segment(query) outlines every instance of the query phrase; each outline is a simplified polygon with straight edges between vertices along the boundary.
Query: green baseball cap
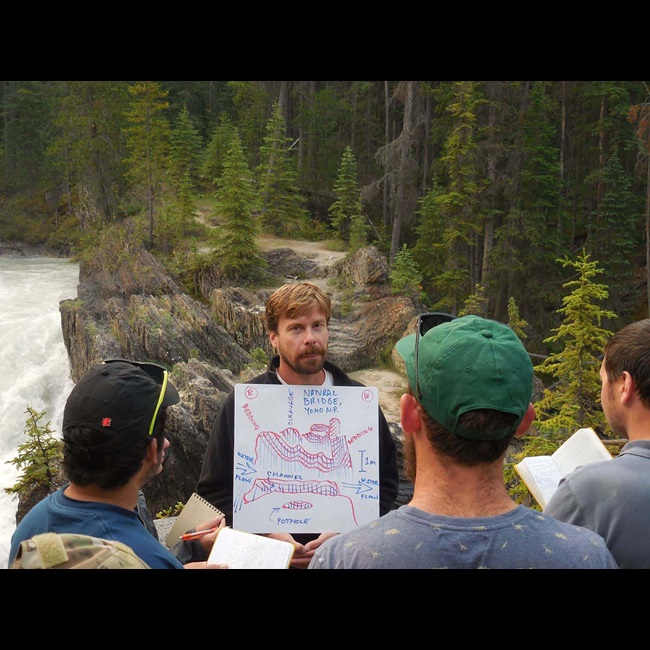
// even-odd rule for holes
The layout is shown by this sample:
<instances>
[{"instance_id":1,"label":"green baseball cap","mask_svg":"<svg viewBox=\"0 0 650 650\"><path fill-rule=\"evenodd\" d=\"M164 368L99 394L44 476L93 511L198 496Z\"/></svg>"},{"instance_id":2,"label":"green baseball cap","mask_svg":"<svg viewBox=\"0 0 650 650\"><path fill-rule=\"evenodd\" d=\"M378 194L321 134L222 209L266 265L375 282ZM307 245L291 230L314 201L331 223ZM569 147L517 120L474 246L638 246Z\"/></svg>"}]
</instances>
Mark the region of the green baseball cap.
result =
<instances>
[{"instance_id":1,"label":"green baseball cap","mask_svg":"<svg viewBox=\"0 0 650 650\"><path fill-rule=\"evenodd\" d=\"M479 440L504 438L515 431L526 413L532 396L534 371L529 355L520 340L511 328L502 323L471 315L442 323L432 328L419 338L417 362L421 395L420 401L429 415L446 429L462 437ZM457 421L463 413L481 409L489 409L517 415L515 423L509 428L487 434L460 426ZM411 334L396 343L396 350L405 362L409 383L415 394L418 383L416 379L416 334Z\"/></svg>"}]
</instances>

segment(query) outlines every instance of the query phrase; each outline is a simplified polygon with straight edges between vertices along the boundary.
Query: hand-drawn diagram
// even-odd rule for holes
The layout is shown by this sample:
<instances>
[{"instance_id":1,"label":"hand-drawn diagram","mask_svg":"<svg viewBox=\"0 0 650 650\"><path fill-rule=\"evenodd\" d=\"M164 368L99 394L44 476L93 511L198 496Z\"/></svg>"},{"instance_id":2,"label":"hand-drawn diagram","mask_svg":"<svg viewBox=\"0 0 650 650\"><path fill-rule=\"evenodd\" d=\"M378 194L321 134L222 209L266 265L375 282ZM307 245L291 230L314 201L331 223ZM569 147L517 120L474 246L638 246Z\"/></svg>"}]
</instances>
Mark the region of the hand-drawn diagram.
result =
<instances>
[{"instance_id":1,"label":"hand-drawn diagram","mask_svg":"<svg viewBox=\"0 0 650 650\"><path fill-rule=\"evenodd\" d=\"M260 533L281 532L342 532L366 523L379 515L378 388L331 386L327 387L239 384L235 388L235 437L233 527L245 531Z\"/></svg>"}]
</instances>

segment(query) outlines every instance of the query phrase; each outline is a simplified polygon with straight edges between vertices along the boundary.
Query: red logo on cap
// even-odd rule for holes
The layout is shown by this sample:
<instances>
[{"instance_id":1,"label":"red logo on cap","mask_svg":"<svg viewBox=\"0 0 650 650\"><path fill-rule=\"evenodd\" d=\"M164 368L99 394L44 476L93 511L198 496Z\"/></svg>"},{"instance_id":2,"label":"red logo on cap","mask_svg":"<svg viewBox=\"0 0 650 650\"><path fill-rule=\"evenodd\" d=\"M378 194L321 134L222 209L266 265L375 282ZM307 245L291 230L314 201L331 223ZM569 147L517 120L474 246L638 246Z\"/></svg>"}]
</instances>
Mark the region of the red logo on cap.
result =
<instances>
[{"instance_id":1,"label":"red logo on cap","mask_svg":"<svg viewBox=\"0 0 650 650\"><path fill-rule=\"evenodd\" d=\"M112 423L112 419L108 417L106 417L102 419L102 427L110 427Z\"/></svg>"}]
</instances>

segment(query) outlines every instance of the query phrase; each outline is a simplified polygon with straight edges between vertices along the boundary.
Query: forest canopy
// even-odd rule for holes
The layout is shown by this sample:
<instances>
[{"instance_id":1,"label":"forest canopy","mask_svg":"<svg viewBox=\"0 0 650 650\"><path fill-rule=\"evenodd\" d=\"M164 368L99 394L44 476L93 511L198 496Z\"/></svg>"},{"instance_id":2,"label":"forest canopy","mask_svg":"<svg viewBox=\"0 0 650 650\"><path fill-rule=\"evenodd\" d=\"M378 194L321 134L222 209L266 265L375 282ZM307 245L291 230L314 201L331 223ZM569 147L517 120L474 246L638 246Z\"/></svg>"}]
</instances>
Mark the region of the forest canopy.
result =
<instances>
[{"instance_id":1,"label":"forest canopy","mask_svg":"<svg viewBox=\"0 0 650 650\"><path fill-rule=\"evenodd\" d=\"M306 239L337 239L348 251L371 243L399 270L406 268L418 282L414 296L428 309L460 314L468 304L480 304L484 316L507 322L513 304L529 327L528 342L538 352L549 352L548 333L558 326L564 284L576 277L574 269L557 261L585 254L603 270L598 280L607 290L605 328L614 329L648 315L650 94L648 81L2 81L0 89L0 241L40 242L74 255L89 249L101 230L132 218L138 219L148 246L186 271L193 264L215 264L236 280L264 272L255 248L255 234L261 232ZM213 254L197 262L195 240L209 238Z\"/></svg>"}]
</instances>

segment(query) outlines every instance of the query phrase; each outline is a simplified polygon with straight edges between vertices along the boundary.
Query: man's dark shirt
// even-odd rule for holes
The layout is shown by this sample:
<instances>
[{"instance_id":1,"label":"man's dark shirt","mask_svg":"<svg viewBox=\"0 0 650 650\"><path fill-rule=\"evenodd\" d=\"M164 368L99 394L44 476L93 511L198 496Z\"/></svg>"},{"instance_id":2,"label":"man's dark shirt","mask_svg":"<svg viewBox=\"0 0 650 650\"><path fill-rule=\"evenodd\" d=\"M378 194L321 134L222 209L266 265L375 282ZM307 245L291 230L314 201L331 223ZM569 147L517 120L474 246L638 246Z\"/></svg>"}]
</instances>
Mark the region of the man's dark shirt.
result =
<instances>
[{"instance_id":1,"label":"man's dark shirt","mask_svg":"<svg viewBox=\"0 0 650 650\"><path fill-rule=\"evenodd\" d=\"M210 436L201 472L196 488L197 493L222 511L226 517L227 525L232 526L233 520L233 488L234 440L234 389L228 396L221 409ZM399 481L396 444L383 412L379 408L379 471L380 493L379 511L381 516L393 509L395 501L398 495ZM277 356L272 359L266 372L246 382L250 384L282 384L276 373L280 360ZM332 374L334 386L364 386L359 382L355 381L333 363L325 361L324 368ZM296 541L303 544L318 537L318 533L301 533L293 536Z\"/></svg>"}]
</instances>

